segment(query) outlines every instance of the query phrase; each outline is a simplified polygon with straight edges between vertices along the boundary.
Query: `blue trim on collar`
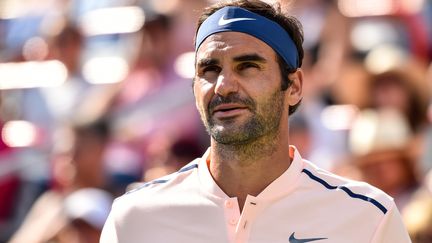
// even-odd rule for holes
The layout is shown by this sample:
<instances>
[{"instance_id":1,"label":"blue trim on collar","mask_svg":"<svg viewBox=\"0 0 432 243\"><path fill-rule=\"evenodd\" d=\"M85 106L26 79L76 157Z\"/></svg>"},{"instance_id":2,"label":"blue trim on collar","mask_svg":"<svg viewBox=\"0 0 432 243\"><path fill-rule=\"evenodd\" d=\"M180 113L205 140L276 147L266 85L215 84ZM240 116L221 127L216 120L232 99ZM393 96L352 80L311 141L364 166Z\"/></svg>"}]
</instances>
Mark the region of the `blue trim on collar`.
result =
<instances>
[{"instance_id":1,"label":"blue trim on collar","mask_svg":"<svg viewBox=\"0 0 432 243\"><path fill-rule=\"evenodd\" d=\"M328 189L331 190L339 189L342 190L350 196L350 197L360 199L367 202L371 203L381 210L384 214L386 214L388 210L380 203L374 199L361 194L358 194L353 192L348 188L344 186L332 186L322 179L312 174L309 170L303 168L302 172L306 174L313 180L318 182Z\"/></svg>"},{"instance_id":2,"label":"blue trim on collar","mask_svg":"<svg viewBox=\"0 0 432 243\"><path fill-rule=\"evenodd\" d=\"M134 192L147 187L151 185L160 184L162 184L167 182L172 178L169 178L165 179L157 179L143 184L137 188L131 190L125 193L128 194ZM182 173L193 169L198 168L198 164L194 163L195 164L187 165L176 172L174 174ZM173 175L172 173L171 175Z\"/></svg>"}]
</instances>

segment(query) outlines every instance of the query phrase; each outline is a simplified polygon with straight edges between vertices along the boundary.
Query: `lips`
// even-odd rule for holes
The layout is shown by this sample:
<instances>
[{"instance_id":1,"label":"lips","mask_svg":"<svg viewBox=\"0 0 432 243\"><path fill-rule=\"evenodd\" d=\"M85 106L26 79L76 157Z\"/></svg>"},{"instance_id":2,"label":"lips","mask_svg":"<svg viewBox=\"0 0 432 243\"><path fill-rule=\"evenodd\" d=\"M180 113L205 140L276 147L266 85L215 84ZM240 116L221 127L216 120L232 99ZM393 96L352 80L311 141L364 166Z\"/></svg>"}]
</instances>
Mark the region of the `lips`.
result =
<instances>
[{"instance_id":1,"label":"lips","mask_svg":"<svg viewBox=\"0 0 432 243\"><path fill-rule=\"evenodd\" d=\"M227 117L238 115L242 112L248 109L248 107L243 105L237 104L224 104L216 106L212 111L211 114L216 117L222 118Z\"/></svg>"}]
</instances>

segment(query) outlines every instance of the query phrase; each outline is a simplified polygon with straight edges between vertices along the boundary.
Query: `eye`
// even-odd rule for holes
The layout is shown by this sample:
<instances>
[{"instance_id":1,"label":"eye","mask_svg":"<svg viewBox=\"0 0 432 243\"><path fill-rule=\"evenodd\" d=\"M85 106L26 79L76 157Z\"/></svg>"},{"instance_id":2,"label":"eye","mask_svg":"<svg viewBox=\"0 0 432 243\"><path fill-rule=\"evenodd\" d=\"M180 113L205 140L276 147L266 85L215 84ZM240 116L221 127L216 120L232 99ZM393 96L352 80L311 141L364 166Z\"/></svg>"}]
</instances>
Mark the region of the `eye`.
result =
<instances>
[{"instance_id":1,"label":"eye","mask_svg":"<svg viewBox=\"0 0 432 243\"><path fill-rule=\"evenodd\" d=\"M222 69L218 66L214 65L210 66L207 66L202 69L202 73L205 74L210 72L214 72L219 73L221 70Z\"/></svg>"},{"instance_id":2,"label":"eye","mask_svg":"<svg viewBox=\"0 0 432 243\"><path fill-rule=\"evenodd\" d=\"M244 62L240 63L237 67L237 69L240 71L245 70L251 68L259 68L259 65L255 63L251 62Z\"/></svg>"},{"instance_id":3,"label":"eye","mask_svg":"<svg viewBox=\"0 0 432 243\"><path fill-rule=\"evenodd\" d=\"M199 77L200 76L205 79L210 80L216 79L220 72L221 72L222 68L216 65L208 65L210 66L206 66L201 69L200 73Z\"/></svg>"}]
</instances>

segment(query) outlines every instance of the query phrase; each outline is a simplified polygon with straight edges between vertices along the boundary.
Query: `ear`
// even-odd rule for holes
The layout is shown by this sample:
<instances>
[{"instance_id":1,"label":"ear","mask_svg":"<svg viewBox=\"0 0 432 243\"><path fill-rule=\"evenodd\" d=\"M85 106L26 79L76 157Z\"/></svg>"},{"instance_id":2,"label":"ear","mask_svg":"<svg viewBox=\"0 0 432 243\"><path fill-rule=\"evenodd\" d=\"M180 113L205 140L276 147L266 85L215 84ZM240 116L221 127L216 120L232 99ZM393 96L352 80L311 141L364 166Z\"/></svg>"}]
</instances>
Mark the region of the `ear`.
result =
<instances>
[{"instance_id":1,"label":"ear","mask_svg":"<svg viewBox=\"0 0 432 243\"><path fill-rule=\"evenodd\" d=\"M303 73L302 69L298 68L294 73L290 73L288 76L289 80L291 81L291 85L290 86L286 92L288 96L288 104L291 106L296 105L302 98L302 93L303 77Z\"/></svg>"}]
</instances>

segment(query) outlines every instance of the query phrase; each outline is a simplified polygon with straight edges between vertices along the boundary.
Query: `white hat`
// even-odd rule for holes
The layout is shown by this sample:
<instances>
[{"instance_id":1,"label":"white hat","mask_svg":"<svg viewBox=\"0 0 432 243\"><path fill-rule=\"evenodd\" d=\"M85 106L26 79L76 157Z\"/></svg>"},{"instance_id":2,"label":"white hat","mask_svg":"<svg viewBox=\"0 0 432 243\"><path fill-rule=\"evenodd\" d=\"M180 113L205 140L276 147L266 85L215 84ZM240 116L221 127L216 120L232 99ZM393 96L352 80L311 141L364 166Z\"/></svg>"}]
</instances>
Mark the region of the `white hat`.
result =
<instances>
[{"instance_id":1,"label":"white hat","mask_svg":"<svg viewBox=\"0 0 432 243\"><path fill-rule=\"evenodd\" d=\"M374 151L390 149L403 149L407 144L411 135L409 125L406 118L398 111L391 109L387 109L373 110L369 109L361 112L355 120L351 129L349 136L349 142L351 151L356 155L365 155Z\"/></svg>"},{"instance_id":2,"label":"white hat","mask_svg":"<svg viewBox=\"0 0 432 243\"><path fill-rule=\"evenodd\" d=\"M111 194L103 190L94 188L85 188L76 191L66 197L64 207L66 215L72 219L80 219L88 223L94 227L98 229L102 229L110 211L113 200Z\"/></svg>"}]
</instances>

